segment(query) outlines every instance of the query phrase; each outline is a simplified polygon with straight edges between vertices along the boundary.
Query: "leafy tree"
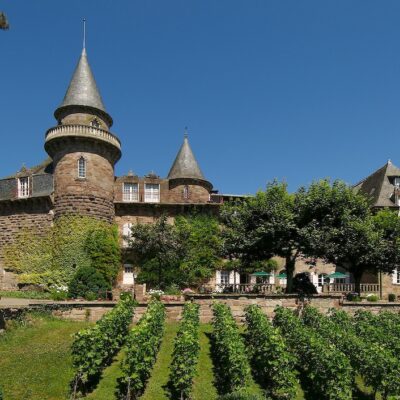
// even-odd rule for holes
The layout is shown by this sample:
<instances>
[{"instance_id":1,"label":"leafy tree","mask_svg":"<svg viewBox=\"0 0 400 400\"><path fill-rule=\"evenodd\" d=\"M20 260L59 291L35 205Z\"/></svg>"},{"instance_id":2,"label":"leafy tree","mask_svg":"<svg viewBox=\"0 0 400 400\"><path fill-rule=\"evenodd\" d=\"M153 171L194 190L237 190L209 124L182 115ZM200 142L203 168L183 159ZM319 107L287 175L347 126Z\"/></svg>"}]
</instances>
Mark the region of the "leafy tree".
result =
<instances>
[{"instance_id":1,"label":"leafy tree","mask_svg":"<svg viewBox=\"0 0 400 400\"><path fill-rule=\"evenodd\" d=\"M179 263L180 274L183 279L182 283L186 286L198 286L211 278L216 269L221 266L222 261L221 258L222 242L220 234L220 228L217 219L203 215L192 215L194 216L184 217L180 216L176 218L175 223L176 230L182 244L183 256Z\"/></svg>"},{"instance_id":2,"label":"leafy tree","mask_svg":"<svg viewBox=\"0 0 400 400\"><path fill-rule=\"evenodd\" d=\"M104 292L111 289L110 284L106 280L102 274L94 268L86 266L78 269L76 273L72 279L69 286L69 295L74 298L79 297L87 297L92 294L96 295L96 299L98 293L101 292L101 297L106 297Z\"/></svg>"},{"instance_id":3,"label":"leafy tree","mask_svg":"<svg viewBox=\"0 0 400 400\"><path fill-rule=\"evenodd\" d=\"M303 250L305 254L323 258L327 261L343 266L353 274L356 286L356 291L360 292L360 284L362 276L366 271L376 272L379 268L388 271L394 269L388 265L393 263L388 259L389 243L385 237L382 225L386 221L388 225L387 235L390 236L388 215L373 216L369 206L368 200L364 195L357 193L350 187L339 181L332 184L325 180L313 183L308 189L301 188L296 195L296 203L298 207L301 229L300 233L303 239Z\"/></svg>"},{"instance_id":4,"label":"leafy tree","mask_svg":"<svg viewBox=\"0 0 400 400\"><path fill-rule=\"evenodd\" d=\"M175 269L179 260L179 255L181 251L181 242L174 226L168 223L167 216L163 215L153 224L138 224L133 226L131 232L131 236L129 240L129 246L137 257L144 270L148 272L153 273L152 269L154 268L157 274L157 283L160 288L165 288L166 284L164 278L171 270ZM149 271L148 265L152 267ZM138 277L143 280L143 277Z\"/></svg>"},{"instance_id":5,"label":"leafy tree","mask_svg":"<svg viewBox=\"0 0 400 400\"><path fill-rule=\"evenodd\" d=\"M287 291L291 292L296 259L300 253L301 247L296 218L294 200L294 196L288 193L286 184L275 181L268 184L265 192L258 192L255 197L231 205L227 205L222 208L221 216L224 226L225 252L229 257L240 258L245 265L249 265L253 262L268 259L275 255L285 258L287 275Z\"/></svg>"}]
</instances>

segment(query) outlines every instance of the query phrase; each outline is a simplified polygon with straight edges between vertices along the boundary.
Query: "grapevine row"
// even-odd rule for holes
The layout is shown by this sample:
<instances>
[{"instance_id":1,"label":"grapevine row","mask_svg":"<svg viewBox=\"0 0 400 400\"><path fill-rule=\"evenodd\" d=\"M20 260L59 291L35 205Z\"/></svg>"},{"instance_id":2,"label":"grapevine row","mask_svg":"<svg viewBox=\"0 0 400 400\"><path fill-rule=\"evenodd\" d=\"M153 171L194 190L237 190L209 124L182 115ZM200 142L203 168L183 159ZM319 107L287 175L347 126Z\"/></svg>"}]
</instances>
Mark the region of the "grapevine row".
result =
<instances>
[{"instance_id":1,"label":"grapevine row","mask_svg":"<svg viewBox=\"0 0 400 400\"><path fill-rule=\"evenodd\" d=\"M359 336L368 338L368 340L374 343L379 344L383 346L395 356L397 356L400 352L400 342L398 338L387 331L380 324L378 320L371 312L362 310L358 310L355 314L353 321L354 328Z\"/></svg>"},{"instance_id":2,"label":"grapevine row","mask_svg":"<svg viewBox=\"0 0 400 400\"><path fill-rule=\"evenodd\" d=\"M217 378L222 389L228 393L236 391L246 387L250 380L250 368L249 361L247 357L245 345L243 341L235 321L228 306L220 303L214 303L213 308L213 328L214 350L217 363Z\"/></svg>"},{"instance_id":3,"label":"grapevine row","mask_svg":"<svg viewBox=\"0 0 400 400\"><path fill-rule=\"evenodd\" d=\"M272 326L268 319L259 306L253 305L246 308L246 342L252 363L253 368L259 381L261 381L269 397L275 400L288 400L296 398L296 387L298 383L295 371L293 367L295 360L293 356L288 350L284 340L278 329Z\"/></svg>"},{"instance_id":4,"label":"grapevine row","mask_svg":"<svg viewBox=\"0 0 400 400\"><path fill-rule=\"evenodd\" d=\"M279 327L289 347L297 359L297 366L313 383L313 391L321 398L329 400L348 400L352 398L352 370L349 361L346 356L328 341L311 329L303 325L301 321L295 316L291 310L281 307L277 307L275 311L274 324Z\"/></svg>"},{"instance_id":5,"label":"grapevine row","mask_svg":"<svg viewBox=\"0 0 400 400\"><path fill-rule=\"evenodd\" d=\"M121 347L126 338L132 318L135 303L130 296L125 296L111 311L103 316L94 326L76 333L74 339L71 349L72 357L72 362L75 373L73 381L73 390L72 397L75 398L78 391L84 392L88 390L93 382L100 374L103 368L111 362L112 358Z\"/></svg>"},{"instance_id":6,"label":"grapevine row","mask_svg":"<svg viewBox=\"0 0 400 400\"><path fill-rule=\"evenodd\" d=\"M189 399L192 389L193 379L196 373L200 347L199 342L199 305L192 303L186 303L184 307L183 315L181 324L174 342L174 348L171 369L170 381L172 385L175 398L183 400Z\"/></svg>"},{"instance_id":7,"label":"grapevine row","mask_svg":"<svg viewBox=\"0 0 400 400\"><path fill-rule=\"evenodd\" d=\"M386 350L374 343L371 343L357 336L350 323L350 319L347 314L340 315L341 312L333 311L333 317L331 318L321 314L318 310L312 307L305 307L302 318L305 324L313 329L326 339L331 342L348 357L353 368L356 371L362 376L366 384L372 387L375 391L379 391L383 393L384 397L388 394L398 394L400 389L399 372L399 362ZM338 324L335 320L339 319L342 323Z\"/></svg>"},{"instance_id":8,"label":"grapevine row","mask_svg":"<svg viewBox=\"0 0 400 400\"><path fill-rule=\"evenodd\" d=\"M157 356L164 332L165 316L165 307L159 300L153 299L149 304L146 312L135 327L131 331L128 336L126 354L121 364L121 368L123 375L119 380L119 386L120 398L128 400L137 399L143 392Z\"/></svg>"}]
</instances>

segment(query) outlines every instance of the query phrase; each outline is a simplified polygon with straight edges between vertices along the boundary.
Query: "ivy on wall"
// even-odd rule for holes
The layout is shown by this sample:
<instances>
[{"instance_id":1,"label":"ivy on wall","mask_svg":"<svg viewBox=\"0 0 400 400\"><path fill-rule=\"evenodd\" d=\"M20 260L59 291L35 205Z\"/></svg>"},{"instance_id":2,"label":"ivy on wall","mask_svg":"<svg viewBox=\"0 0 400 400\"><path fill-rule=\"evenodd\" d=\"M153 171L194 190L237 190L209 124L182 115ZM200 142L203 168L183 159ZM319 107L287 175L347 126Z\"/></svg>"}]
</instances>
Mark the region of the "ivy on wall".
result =
<instances>
[{"instance_id":1,"label":"ivy on wall","mask_svg":"<svg viewBox=\"0 0 400 400\"><path fill-rule=\"evenodd\" d=\"M92 266L102 273L106 280L111 283L115 280L120 264L120 251L118 240L117 227L90 217L82 216L65 216L58 219L53 225L44 232L38 232L34 230L23 230L13 243L2 247L5 268L17 273L19 283L34 284L41 284L46 286L59 285L67 286L76 272L79 268Z\"/></svg>"}]
</instances>

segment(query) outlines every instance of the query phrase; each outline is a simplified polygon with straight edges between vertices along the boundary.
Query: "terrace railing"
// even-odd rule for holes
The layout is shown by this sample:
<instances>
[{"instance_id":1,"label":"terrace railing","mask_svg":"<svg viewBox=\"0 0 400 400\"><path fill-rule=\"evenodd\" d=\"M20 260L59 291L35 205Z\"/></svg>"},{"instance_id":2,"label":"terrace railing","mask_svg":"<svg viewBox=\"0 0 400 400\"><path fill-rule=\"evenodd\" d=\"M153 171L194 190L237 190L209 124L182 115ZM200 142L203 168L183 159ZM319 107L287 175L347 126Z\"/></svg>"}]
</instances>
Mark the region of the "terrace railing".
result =
<instances>
[{"instance_id":1,"label":"terrace railing","mask_svg":"<svg viewBox=\"0 0 400 400\"><path fill-rule=\"evenodd\" d=\"M321 290L325 293L348 293L355 292L355 283L331 283L329 284L325 284ZM377 283L360 283L360 289L361 293L380 293L380 285Z\"/></svg>"},{"instance_id":2,"label":"terrace railing","mask_svg":"<svg viewBox=\"0 0 400 400\"><path fill-rule=\"evenodd\" d=\"M221 293L256 293L267 294L274 292L275 285L271 284L217 284L215 290L216 292Z\"/></svg>"}]
</instances>

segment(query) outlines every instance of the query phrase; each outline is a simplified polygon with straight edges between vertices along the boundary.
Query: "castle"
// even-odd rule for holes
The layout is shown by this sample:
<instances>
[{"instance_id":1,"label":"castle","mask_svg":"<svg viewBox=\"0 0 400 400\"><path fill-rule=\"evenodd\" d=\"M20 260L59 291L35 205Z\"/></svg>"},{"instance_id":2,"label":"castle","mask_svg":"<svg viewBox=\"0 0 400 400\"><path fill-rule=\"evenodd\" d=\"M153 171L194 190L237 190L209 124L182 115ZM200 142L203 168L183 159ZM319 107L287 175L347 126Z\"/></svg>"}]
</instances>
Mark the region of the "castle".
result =
<instances>
[{"instance_id":1,"label":"castle","mask_svg":"<svg viewBox=\"0 0 400 400\"><path fill-rule=\"evenodd\" d=\"M181 147L166 178L161 178L153 173L140 177L128 172L127 176L115 177L114 167L122 155L122 146L118 136L109 131L114 121L105 108L89 64L85 47L81 55L61 105L53 112L58 124L46 131L44 146L49 158L41 164L32 168L23 168L14 175L0 180L0 247L11 242L22 229L35 227L39 231L51 225L54 218L69 214L86 215L117 224L122 235L129 235L131 224L150 222L164 213L171 218L177 215L189 213L194 210L213 215L217 212L218 204L223 197L219 196L213 200L212 184L204 177L194 156L186 134ZM15 285L11 275L5 271L0 257L0 287L6 288ZM133 270L131 265L126 264L123 279L126 284L133 282Z\"/></svg>"},{"instance_id":2,"label":"castle","mask_svg":"<svg viewBox=\"0 0 400 400\"><path fill-rule=\"evenodd\" d=\"M0 180L0 247L12 242L19 232L27 228L34 228L39 231L48 228L54 219L64 215L73 214L86 215L117 224L121 237L121 246L127 246L124 237L129 236L131 225L139 223L151 223L164 213L172 220L175 216L196 211L216 216L220 203L231 199L234 195L222 195L212 190L213 186L203 175L195 158L186 135L179 151L166 178L161 178L153 173L140 177L128 172L127 176L115 177L114 167L122 155L122 146L118 137L110 131L113 121L105 108L90 67L84 47L61 105L53 112L58 124L46 132L44 146L49 158L37 167L28 168L24 167L14 175ZM388 207L400 209L400 170L389 162L354 187L372 197L375 207ZM342 291L340 285L351 285L352 277L336 266L319 263L312 268L305 262L299 262L295 272L308 272L313 283L321 291L327 282L338 284L338 291ZM364 282L368 291L400 294L400 270L389 276L366 276ZM225 286L238 283L245 285L254 281L254 277L239 274L232 271L217 271L211 284ZM134 283L135 271L126 252L119 285L130 285ZM6 270L0 252L0 289L10 289L16 287L15 276ZM268 277L269 284L285 286L285 277L282 270L279 275ZM280 261L280 269L285 269ZM333 278L335 272L340 274Z\"/></svg>"}]
</instances>

